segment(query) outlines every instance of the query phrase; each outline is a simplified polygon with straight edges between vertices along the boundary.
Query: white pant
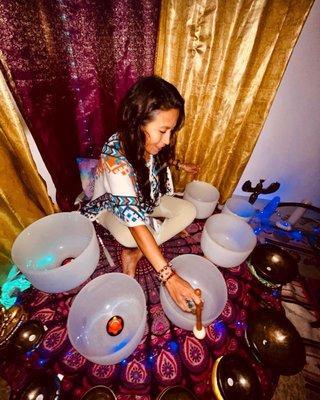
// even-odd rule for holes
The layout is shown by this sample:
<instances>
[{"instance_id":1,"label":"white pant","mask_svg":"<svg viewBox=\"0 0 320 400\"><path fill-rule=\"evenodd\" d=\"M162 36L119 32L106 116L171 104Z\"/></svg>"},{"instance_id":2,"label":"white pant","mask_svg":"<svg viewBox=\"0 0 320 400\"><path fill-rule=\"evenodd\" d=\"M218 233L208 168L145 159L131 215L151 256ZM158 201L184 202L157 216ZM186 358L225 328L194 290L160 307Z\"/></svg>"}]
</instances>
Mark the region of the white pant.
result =
<instances>
[{"instance_id":1,"label":"white pant","mask_svg":"<svg viewBox=\"0 0 320 400\"><path fill-rule=\"evenodd\" d=\"M163 196L161 199L159 204L151 215L153 217L164 217L165 219L161 226L160 231L156 233L152 232L153 235L158 245L163 243L173 237L192 223L196 216L196 209L193 204L185 200L169 196ZM117 241L122 245L129 248L135 248L137 245L128 227L125 225L111 213L107 211L104 211L99 214L98 221L101 225L108 229Z\"/></svg>"}]
</instances>

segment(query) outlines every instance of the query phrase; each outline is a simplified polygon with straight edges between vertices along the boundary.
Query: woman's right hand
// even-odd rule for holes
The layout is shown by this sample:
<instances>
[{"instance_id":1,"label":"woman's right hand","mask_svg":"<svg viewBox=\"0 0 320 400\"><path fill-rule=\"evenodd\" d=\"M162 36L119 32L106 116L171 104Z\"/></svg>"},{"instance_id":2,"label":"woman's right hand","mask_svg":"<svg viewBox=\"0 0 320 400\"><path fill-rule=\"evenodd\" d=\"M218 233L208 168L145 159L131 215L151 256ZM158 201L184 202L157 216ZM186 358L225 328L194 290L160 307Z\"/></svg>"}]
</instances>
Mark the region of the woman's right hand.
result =
<instances>
[{"instance_id":1,"label":"woman's right hand","mask_svg":"<svg viewBox=\"0 0 320 400\"><path fill-rule=\"evenodd\" d=\"M196 310L188 307L188 303L187 300L192 300L195 304L199 304L204 301L194 293L194 290L189 283L182 278L178 274L174 274L165 284L165 286L169 293L172 298L175 302L182 310L186 312L191 312Z\"/></svg>"}]
</instances>

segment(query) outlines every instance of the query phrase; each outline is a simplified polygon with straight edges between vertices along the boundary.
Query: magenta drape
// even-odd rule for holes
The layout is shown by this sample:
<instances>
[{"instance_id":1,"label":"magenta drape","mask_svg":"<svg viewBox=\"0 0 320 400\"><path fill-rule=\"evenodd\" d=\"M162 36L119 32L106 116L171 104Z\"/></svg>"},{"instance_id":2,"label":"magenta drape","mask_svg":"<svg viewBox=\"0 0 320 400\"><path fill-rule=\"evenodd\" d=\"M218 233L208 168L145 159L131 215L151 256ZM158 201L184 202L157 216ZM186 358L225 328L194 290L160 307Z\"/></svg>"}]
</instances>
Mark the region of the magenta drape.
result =
<instances>
[{"instance_id":1,"label":"magenta drape","mask_svg":"<svg viewBox=\"0 0 320 400\"><path fill-rule=\"evenodd\" d=\"M4 0L0 2L1 66L6 78L57 188L57 199L61 209L71 209L75 197L82 191L76 161L77 156L97 156L105 140L115 128L117 106L123 95L139 76L150 75L153 71L160 4L160 0L30 0L26 1Z\"/></svg>"}]
</instances>

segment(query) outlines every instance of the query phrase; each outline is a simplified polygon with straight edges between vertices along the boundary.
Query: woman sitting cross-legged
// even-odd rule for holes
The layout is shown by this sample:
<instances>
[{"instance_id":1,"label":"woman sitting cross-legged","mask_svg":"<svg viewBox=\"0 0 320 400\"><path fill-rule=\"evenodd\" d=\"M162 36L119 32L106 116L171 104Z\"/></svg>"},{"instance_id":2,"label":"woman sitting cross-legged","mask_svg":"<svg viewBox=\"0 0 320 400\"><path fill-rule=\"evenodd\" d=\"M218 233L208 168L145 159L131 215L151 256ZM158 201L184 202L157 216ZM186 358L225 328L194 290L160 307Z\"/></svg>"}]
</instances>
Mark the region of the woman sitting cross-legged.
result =
<instances>
[{"instance_id":1,"label":"woman sitting cross-legged","mask_svg":"<svg viewBox=\"0 0 320 400\"><path fill-rule=\"evenodd\" d=\"M173 186L169 165L172 164L178 168L193 173L198 172L198 167L191 164L182 164L178 161L173 161L175 137L184 120L184 101L175 86L156 76L141 78L129 91L125 97L120 108L118 132L112 135L104 145L96 172L94 195L91 201L80 211L92 220L98 218L100 224L107 228L117 241L125 247L122 253L123 272L134 277L138 261L144 255L156 271L160 280L166 287L171 296L178 306L185 311L193 311L194 305L202 301L195 293L189 283L176 274L161 252L159 245L168 240L184 229L194 220L196 213L195 207L187 201L173 197Z\"/></svg>"}]
</instances>

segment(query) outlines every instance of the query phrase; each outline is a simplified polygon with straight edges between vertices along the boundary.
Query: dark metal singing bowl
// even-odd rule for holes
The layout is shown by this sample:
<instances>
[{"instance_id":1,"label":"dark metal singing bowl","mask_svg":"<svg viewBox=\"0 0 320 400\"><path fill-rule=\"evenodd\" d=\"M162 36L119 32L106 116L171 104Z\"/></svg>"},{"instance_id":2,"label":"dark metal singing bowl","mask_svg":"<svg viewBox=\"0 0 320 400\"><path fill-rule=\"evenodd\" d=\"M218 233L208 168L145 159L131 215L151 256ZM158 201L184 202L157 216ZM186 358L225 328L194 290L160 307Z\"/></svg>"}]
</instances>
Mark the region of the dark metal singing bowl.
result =
<instances>
[{"instance_id":1,"label":"dark metal singing bowl","mask_svg":"<svg viewBox=\"0 0 320 400\"><path fill-rule=\"evenodd\" d=\"M107 387L102 385L98 385L98 386L93 387L86 392L81 399L82 400L116 400L116 397L114 393L111 389Z\"/></svg>"},{"instance_id":2,"label":"dark metal singing bowl","mask_svg":"<svg viewBox=\"0 0 320 400\"><path fill-rule=\"evenodd\" d=\"M41 322L36 320L29 320L20 326L14 335L12 341L12 345L14 349L21 352L25 352L30 351L35 348L39 345L44 335L45 331L43 326Z\"/></svg>"},{"instance_id":3,"label":"dark metal singing bowl","mask_svg":"<svg viewBox=\"0 0 320 400\"><path fill-rule=\"evenodd\" d=\"M19 400L56 400L59 398L60 388L60 382L58 378L54 376L48 375L39 372L39 375L29 382L19 398Z\"/></svg>"},{"instance_id":4,"label":"dark metal singing bowl","mask_svg":"<svg viewBox=\"0 0 320 400\"><path fill-rule=\"evenodd\" d=\"M259 380L252 366L242 357L236 354L227 354L216 361L212 374L212 384L214 392L217 398L222 398L225 400L256 400L261 398L261 392Z\"/></svg>"},{"instance_id":5,"label":"dark metal singing bowl","mask_svg":"<svg viewBox=\"0 0 320 400\"><path fill-rule=\"evenodd\" d=\"M157 398L157 400L197 400L197 399L193 394L191 391L184 387L180 386L175 386L173 387L167 388L163 390Z\"/></svg>"},{"instance_id":6,"label":"dark metal singing bowl","mask_svg":"<svg viewBox=\"0 0 320 400\"><path fill-rule=\"evenodd\" d=\"M295 259L288 252L273 244L258 244L250 255L250 262L259 276L268 281L275 284L284 284L293 280L298 275L298 265Z\"/></svg>"},{"instance_id":7,"label":"dark metal singing bowl","mask_svg":"<svg viewBox=\"0 0 320 400\"><path fill-rule=\"evenodd\" d=\"M302 370L306 362L306 357L305 348L302 339L293 324L282 313L272 310L267 309L260 310L250 316L247 323L247 327L245 335L249 348L256 359L270 368L276 373L282 375L294 375Z\"/></svg>"}]
</instances>

